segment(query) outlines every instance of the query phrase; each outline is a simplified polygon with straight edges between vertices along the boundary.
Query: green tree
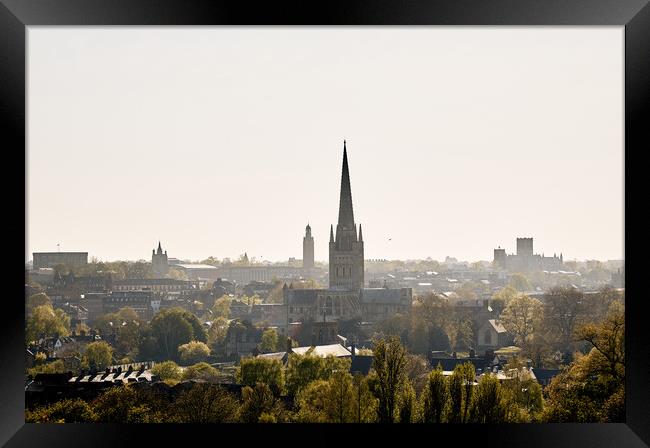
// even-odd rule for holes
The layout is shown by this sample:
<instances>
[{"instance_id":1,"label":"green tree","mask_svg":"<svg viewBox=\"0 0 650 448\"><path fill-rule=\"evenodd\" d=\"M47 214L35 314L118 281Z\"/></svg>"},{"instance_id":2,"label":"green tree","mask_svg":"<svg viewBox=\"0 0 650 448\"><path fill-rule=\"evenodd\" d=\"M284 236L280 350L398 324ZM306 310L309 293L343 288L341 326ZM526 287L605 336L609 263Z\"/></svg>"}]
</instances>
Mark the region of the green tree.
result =
<instances>
[{"instance_id":1,"label":"green tree","mask_svg":"<svg viewBox=\"0 0 650 448\"><path fill-rule=\"evenodd\" d=\"M351 360L343 358L337 358L333 356L322 357L315 355L310 350L303 355L290 353L285 371L287 391L289 395L296 396L302 388L314 381L321 379L325 380L329 379L333 371L338 370L344 370L348 372Z\"/></svg>"},{"instance_id":2,"label":"green tree","mask_svg":"<svg viewBox=\"0 0 650 448\"><path fill-rule=\"evenodd\" d=\"M449 399L449 392L446 380L443 375L442 369L439 364L429 375L427 384L422 395L422 403L423 419L425 423L439 423L443 422L446 405Z\"/></svg>"},{"instance_id":3,"label":"green tree","mask_svg":"<svg viewBox=\"0 0 650 448\"><path fill-rule=\"evenodd\" d=\"M398 420L401 423L408 423L417 422L418 418L416 394L413 387L408 380L405 380L399 392L397 400Z\"/></svg>"},{"instance_id":4,"label":"green tree","mask_svg":"<svg viewBox=\"0 0 650 448\"><path fill-rule=\"evenodd\" d=\"M98 371L103 370L107 367L112 364L113 356L113 350L111 346L104 341L96 341L87 345L83 358L83 364L87 366L90 370L96 370Z\"/></svg>"},{"instance_id":5,"label":"green tree","mask_svg":"<svg viewBox=\"0 0 650 448\"><path fill-rule=\"evenodd\" d=\"M212 309L213 315L216 317L222 317L228 319L230 315L230 311L231 299L225 296L223 296L215 301L214 305Z\"/></svg>"},{"instance_id":6,"label":"green tree","mask_svg":"<svg viewBox=\"0 0 650 448\"><path fill-rule=\"evenodd\" d=\"M64 360L59 359L49 363L38 364L28 370L28 375L34 377L39 373L65 373L67 370L64 364Z\"/></svg>"},{"instance_id":7,"label":"green tree","mask_svg":"<svg viewBox=\"0 0 650 448\"><path fill-rule=\"evenodd\" d=\"M185 368L182 375L182 380L204 380L210 382L215 382L219 377L219 371L205 362L201 362Z\"/></svg>"},{"instance_id":8,"label":"green tree","mask_svg":"<svg viewBox=\"0 0 650 448\"><path fill-rule=\"evenodd\" d=\"M47 305L52 306L52 303L49 297L44 293L38 293L28 297L26 300L26 305L29 316L33 309L39 306Z\"/></svg>"},{"instance_id":9,"label":"green tree","mask_svg":"<svg viewBox=\"0 0 650 448\"><path fill-rule=\"evenodd\" d=\"M197 363L206 360L210 354L210 349L205 343L197 341L190 341L189 343L183 344L178 347L179 356L181 361L186 364L189 363Z\"/></svg>"},{"instance_id":10,"label":"green tree","mask_svg":"<svg viewBox=\"0 0 650 448\"><path fill-rule=\"evenodd\" d=\"M298 410L295 416L296 421L302 423L326 423L330 420L326 410L326 400L329 390L329 383L325 380L319 379L309 383L299 390L296 396L295 402Z\"/></svg>"},{"instance_id":11,"label":"green tree","mask_svg":"<svg viewBox=\"0 0 650 448\"><path fill-rule=\"evenodd\" d=\"M598 371L604 371L616 380L624 380L625 376L625 313L624 306L619 302L613 302L610 306L606 319L600 324L589 323L582 326L576 332L577 338L588 342L602 357L605 361L603 368Z\"/></svg>"},{"instance_id":12,"label":"green tree","mask_svg":"<svg viewBox=\"0 0 650 448\"><path fill-rule=\"evenodd\" d=\"M237 373L237 378L240 383L245 386L254 386L258 383L265 383L270 387L274 394L279 395L285 390L285 383L284 370L281 362L277 359L255 358L242 358Z\"/></svg>"},{"instance_id":13,"label":"green tree","mask_svg":"<svg viewBox=\"0 0 650 448\"><path fill-rule=\"evenodd\" d=\"M54 310L51 305L44 305L36 306L32 311L31 316L27 319L26 338L27 342L35 341L42 337L47 337L66 336L70 334L70 318L66 315L64 311L60 309Z\"/></svg>"},{"instance_id":14,"label":"green tree","mask_svg":"<svg viewBox=\"0 0 650 448\"><path fill-rule=\"evenodd\" d=\"M354 422L359 423L370 423L375 421L377 417L377 411L378 401L371 392L367 379L361 373L356 372L353 377L354 391L353 389L354 401Z\"/></svg>"},{"instance_id":15,"label":"green tree","mask_svg":"<svg viewBox=\"0 0 650 448\"><path fill-rule=\"evenodd\" d=\"M275 352L277 349L278 341L279 337L275 329L269 328L263 332L261 341L259 349L262 353L266 353Z\"/></svg>"},{"instance_id":16,"label":"green tree","mask_svg":"<svg viewBox=\"0 0 650 448\"><path fill-rule=\"evenodd\" d=\"M328 381L328 396L326 409L329 416L329 420L338 423L351 423L355 421L355 413L354 390L352 377L347 370L335 370Z\"/></svg>"},{"instance_id":17,"label":"green tree","mask_svg":"<svg viewBox=\"0 0 650 448\"><path fill-rule=\"evenodd\" d=\"M405 368L406 366L406 352L397 337L390 337L387 339L379 339L375 344L373 364L373 368L376 374L376 381L375 394L379 401L378 412L379 421L383 423L394 423L396 415L396 403L398 395L404 383L406 376Z\"/></svg>"},{"instance_id":18,"label":"green tree","mask_svg":"<svg viewBox=\"0 0 650 448\"><path fill-rule=\"evenodd\" d=\"M495 375L489 373L481 376L477 386L474 401L473 399L470 415L470 421L476 423L502 423L506 422L507 408L501 388L500 384Z\"/></svg>"},{"instance_id":19,"label":"green tree","mask_svg":"<svg viewBox=\"0 0 650 448\"><path fill-rule=\"evenodd\" d=\"M452 423L467 423L469 420L470 409L472 404L474 388L475 374L474 365L469 362L456 365L448 383L449 391L449 416L448 421Z\"/></svg>"},{"instance_id":20,"label":"green tree","mask_svg":"<svg viewBox=\"0 0 650 448\"><path fill-rule=\"evenodd\" d=\"M26 423L82 423L93 422L97 420L97 416L89 404L79 398L74 399L64 399L45 406L37 407L31 410L26 410L25 419Z\"/></svg>"},{"instance_id":21,"label":"green tree","mask_svg":"<svg viewBox=\"0 0 650 448\"><path fill-rule=\"evenodd\" d=\"M159 377L161 381L168 381L177 382L181 380L182 376L182 371L176 363L172 361L165 361L160 363L156 363L151 370L153 374Z\"/></svg>"},{"instance_id":22,"label":"green tree","mask_svg":"<svg viewBox=\"0 0 650 448\"><path fill-rule=\"evenodd\" d=\"M139 397L135 390L129 385L120 385L108 389L92 401L91 405L94 411L97 415L97 421L104 423L123 423L127 422L130 408L139 401Z\"/></svg>"},{"instance_id":23,"label":"green tree","mask_svg":"<svg viewBox=\"0 0 650 448\"><path fill-rule=\"evenodd\" d=\"M547 398L544 403L543 420L547 422L625 422L624 308L620 305L612 304L608 317L599 324L586 324L577 331L578 338L586 338L592 346L588 354L584 355L579 354L573 362L551 381L545 390Z\"/></svg>"},{"instance_id":24,"label":"green tree","mask_svg":"<svg viewBox=\"0 0 650 448\"><path fill-rule=\"evenodd\" d=\"M237 422L239 419L239 408L237 400L231 394L221 387L213 384L205 383L197 383L187 390L182 392L174 403L174 411L177 415L179 422L186 423L226 423Z\"/></svg>"},{"instance_id":25,"label":"green tree","mask_svg":"<svg viewBox=\"0 0 650 448\"><path fill-rule=\"evenodd\" d=\"M283 409L280 401L276 399L271 389L267 384L258 382L253 387L247 386L242 389L241 421L245 423L257 423L263 414L272 415L276 420L280 419L283 412Z\"/></svg>"},{"instance_id":26,"label":"green tree","mask_svg":"<svg viewBox=\"0 0 650 448\"><path fill-rule=\"evenodd\" d=\"M193 340L194 332L192 325L185 317L185 311L179 308L163 309L155 315L151 322L152 333L164 358L169 359L178 359L178 347Z\"/></svg>"}]
</instances>

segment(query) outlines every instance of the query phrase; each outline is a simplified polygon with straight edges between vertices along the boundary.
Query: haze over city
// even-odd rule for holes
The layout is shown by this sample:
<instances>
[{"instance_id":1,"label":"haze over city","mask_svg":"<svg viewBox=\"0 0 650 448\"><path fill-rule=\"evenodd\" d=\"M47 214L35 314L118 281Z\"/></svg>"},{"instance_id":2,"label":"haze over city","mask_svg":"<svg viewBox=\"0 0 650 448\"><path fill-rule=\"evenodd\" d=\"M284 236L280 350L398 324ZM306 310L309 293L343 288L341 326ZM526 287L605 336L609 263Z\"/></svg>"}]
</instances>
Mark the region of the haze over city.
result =
<instances>
[{"instance_id":1,"label":"haze over city","mask_svg":"<svg viewBox=\"0 0 650 448\"><path fill-rule=\"evenodd\" d=\"M336 224L343 138L347 140L355 220L362 224L367 258L490 260L497 245L514 253L516 237L535 237L535 252L562 253L566 259L623 259L623 32L621 28L441 28L321 28L77 29L30 27L28 65L27 261L37 251L86 251L102 260L147 259L160 239L171 257L199 260L209 256L237 258L241 253L268 260L300 259L305 225L310 223L315 241L315 260L326 260L330 224Z\"/></svg>"}]
</instances>

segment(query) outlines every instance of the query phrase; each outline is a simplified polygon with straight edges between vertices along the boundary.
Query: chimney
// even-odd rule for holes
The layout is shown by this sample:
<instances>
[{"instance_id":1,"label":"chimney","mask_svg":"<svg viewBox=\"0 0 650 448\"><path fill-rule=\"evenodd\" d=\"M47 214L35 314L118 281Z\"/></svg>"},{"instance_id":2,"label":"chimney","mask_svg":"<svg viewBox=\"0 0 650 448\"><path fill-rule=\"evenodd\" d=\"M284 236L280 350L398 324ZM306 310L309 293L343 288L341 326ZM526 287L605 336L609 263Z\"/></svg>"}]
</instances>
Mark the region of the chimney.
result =
<instances>
[{"instance_id":1,"label":"chimney","mask_svg":"<svg viewBox=\"0 0 650 448\"><path fill-rule=\"evenodd\" d=\"M454 351L452 354L452 356L453 358L457 358L457 353Z\"/></svg>"},{"instance_id":2,"label":"chimney","mask_svg":"<svg viewBox=\"0 0 650 448\"><path fill-rule=\"evenodd\" d=\"M286 352L288 353L292 353L292 342L291 338L287 337L286 344Z\"/></svg>"},{"instance_id":3,"label":"chimney","mask_svg":"<svg viewBox=\"0 0 650 448\"><path fill-rule=\"evenodd\" d=\"M470 349L469 353L469 357L472 358L474 358L476 354L474 349Z\"/></svg>"},{"instance_id":4,"label":"chimney","mask_svg":"<svg viewBox=\"0 0 650 448\"><path fill-rule=\"evenodd\" d=\"M356 350L355 345L353 342L351 345L351 355L353 359L356 355Z\"/></svg>"}]
</instances>

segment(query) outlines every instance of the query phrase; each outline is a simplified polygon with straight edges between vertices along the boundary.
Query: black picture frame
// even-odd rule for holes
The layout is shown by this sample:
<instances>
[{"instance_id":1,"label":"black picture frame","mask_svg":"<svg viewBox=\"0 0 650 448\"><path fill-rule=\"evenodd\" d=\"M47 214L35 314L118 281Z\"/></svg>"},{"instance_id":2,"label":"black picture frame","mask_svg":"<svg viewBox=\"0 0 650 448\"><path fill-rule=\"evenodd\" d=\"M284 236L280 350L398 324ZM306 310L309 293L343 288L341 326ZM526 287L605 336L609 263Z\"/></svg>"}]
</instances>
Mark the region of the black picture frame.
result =
<instances>
[{"instance_id":1,"label":"black picture frame","mask_svg":"<svg viewBox=\"0 0 650 448\"><path fill-rule=\"evenodd\" d=\"M15 166L26 168L26 27L32 25L430 25L563 25L586 26L611 25L625 27L625 258L633 260L627 267L626 288L633 288L626 304L627 321L626 424L610 424L412 425L403 426L277 425L251 428L245 425L198 426L194 425L24 424L24 306L18 297L25 292L17 282L19 261L11 253L11 287L4 297L0 344L0 443L8 446L141 445L155 438L174 443L198 443L197 437L207 436L209 443L216 443L219 437L233 436L245 444L252 435L263 438L260 443L346 443L351 428L362 443L374 443L388 436L411 443L460 443L470 435L476 444L508 446L537 446L640 447L650 445L650 352L644 330L644 300L639 287L639 264L633 262L644 246L626 242L644 240L634 237L633 225L641 220L643 198L635 206L632 197L634 191L642 191L642 155L649 148L650 50L650 7L647 0L446 0L438 1L338 0L305 2L293 1L262 2L211 0L190 1L184 0L0 0L0 104L3 154L16 155L16 161L4 164L18 179L22 173ZM5 206L6 241L20 244L16 235L26 231L26 203L19 198L20 180L4 177L6 198L16 201Z\"/></svg>"}]
</instances>

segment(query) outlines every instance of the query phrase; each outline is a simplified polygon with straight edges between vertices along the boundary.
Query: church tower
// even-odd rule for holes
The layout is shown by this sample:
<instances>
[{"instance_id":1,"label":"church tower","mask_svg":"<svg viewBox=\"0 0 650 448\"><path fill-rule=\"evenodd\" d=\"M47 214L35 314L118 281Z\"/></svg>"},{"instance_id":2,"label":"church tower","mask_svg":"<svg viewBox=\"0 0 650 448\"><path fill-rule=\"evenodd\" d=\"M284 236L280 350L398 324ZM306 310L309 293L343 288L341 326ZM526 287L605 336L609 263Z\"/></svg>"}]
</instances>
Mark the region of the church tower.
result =
<instances>
[{"instance_id":1,"label":"church tower","mask_svg":"<svg viewBox=\"0 0 650 448\"><path fill-rule=\"evenodd\" d=\"M338 222L335 235L333 225L330 230L329 255L329 288L336 289L358 290L364 287L364 253L362 233L360 224L358 235L354 219L346 145L344 140L344 147L341 182Z\"/></svg>"},{"instance_id":2,"label":"church tower","mask_svg":"<svg viewBox=\"0 0 650 448\"><path fill-rule=\"evenodd\" d=\"M152 251L152 270L154 275L158 278L164 278L169 270L167 251L163 251L160 242L157 249Z\"/></svg>"},{"instance_id":3,"label":"church tower","mask_svg":"<svg viewBox=\"0 0 650 448\"><path fill-rule=\"evenodd\" d=\"M309 224L307 224L306 229L305 235L303 239L303 269L313 269L314 265L314 240L311 234L311 228Z\"/></svg>"}]
</instances>

